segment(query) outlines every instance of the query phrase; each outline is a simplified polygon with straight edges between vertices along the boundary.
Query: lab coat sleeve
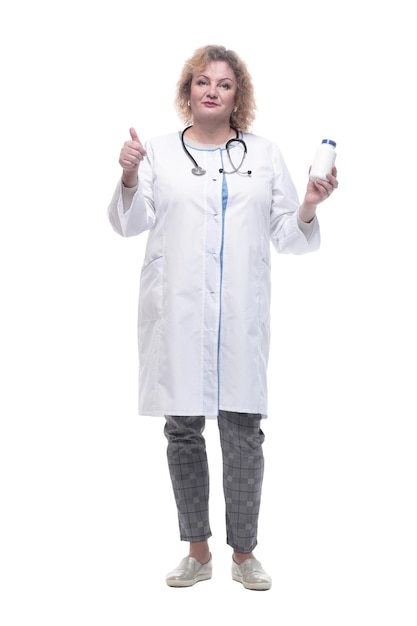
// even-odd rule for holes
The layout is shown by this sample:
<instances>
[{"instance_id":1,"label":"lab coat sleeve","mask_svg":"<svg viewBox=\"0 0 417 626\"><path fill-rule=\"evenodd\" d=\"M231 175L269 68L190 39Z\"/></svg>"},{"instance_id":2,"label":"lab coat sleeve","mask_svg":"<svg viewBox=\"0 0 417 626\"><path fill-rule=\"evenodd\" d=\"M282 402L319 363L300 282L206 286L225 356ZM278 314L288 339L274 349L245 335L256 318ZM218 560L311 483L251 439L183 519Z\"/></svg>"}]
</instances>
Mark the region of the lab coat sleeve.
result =
<instances>
[{"instance_id":1,"label":"lab coat sleeve","mask_svg":"<svg viewBox=\"0 0 417 626\"><path fill-rule=\"evenodd\" d=\"M152 199L152 186L151 181L152 177L150 161L146 158L141 165L139 170L140 182L138 189L134 192L129 205L125 205L123 201L123 191L122 182L120 179L117 185L108 209L108 218L114 230L123 237L128 237L137 235L152 228L155 222L155 212Z\"/></svg>"},{"instance_id":2,"label":"lab coat sleeve","mask_svg":"<svg viewBox=\"0 0 417 626\"><path fill-rule=\"evenodd\" d=\"M274 146L273 158L275 174L273 185L272 200L270 220L270 232L271 240L278 253L303 254L318 250L320 246L320 230L318 221L316 216L310 224L300 226L298 211L300 204L295 187L283 158L278 148Z\"/></svg>"}]
</instances>

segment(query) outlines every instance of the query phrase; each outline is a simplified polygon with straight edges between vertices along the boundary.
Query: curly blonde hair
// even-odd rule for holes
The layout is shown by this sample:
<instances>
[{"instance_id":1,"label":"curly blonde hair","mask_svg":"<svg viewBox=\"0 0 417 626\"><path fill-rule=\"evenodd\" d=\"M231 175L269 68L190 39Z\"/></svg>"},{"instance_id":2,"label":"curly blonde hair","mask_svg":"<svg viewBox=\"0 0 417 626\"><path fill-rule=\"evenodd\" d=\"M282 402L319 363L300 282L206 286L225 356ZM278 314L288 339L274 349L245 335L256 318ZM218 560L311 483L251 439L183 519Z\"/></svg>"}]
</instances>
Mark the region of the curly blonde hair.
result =
<instances>
[{"instance_id":1,"label":"curly blonde hair","mask_svg":"<svg viewBox=\"0 0 417 626\"><path fill-rule=\"evenodd\" d=\"M237 89L235 99L235 105L236 111L232 112L230 119L230 126L244 132L248 132L255 118L256 105L252 80L246 65L235 52L218 45L209 45L197 49L191 57L185 63L177 83L175 102L175 107L181 120L187 125L192 124L192 115L188 103L190 96L192 78L197 73L203 71L211 61L223 61L229 64L235 75L237 83Z\"/></svg>"}]
</instances>

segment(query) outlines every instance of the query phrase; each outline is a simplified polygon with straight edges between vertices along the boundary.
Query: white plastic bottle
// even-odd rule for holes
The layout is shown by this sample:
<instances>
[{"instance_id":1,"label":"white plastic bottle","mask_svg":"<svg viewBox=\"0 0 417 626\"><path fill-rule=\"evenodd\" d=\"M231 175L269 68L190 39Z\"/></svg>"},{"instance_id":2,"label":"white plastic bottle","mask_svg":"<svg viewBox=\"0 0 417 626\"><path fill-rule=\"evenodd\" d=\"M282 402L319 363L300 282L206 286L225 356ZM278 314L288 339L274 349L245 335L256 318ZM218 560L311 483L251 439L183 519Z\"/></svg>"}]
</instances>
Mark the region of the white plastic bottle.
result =
<instances>
[{"instance_id":1,"label":"white plastic bottle","mask_svg":"<svg viewBox=\"0 0 417 626\"><path fill-rule=\"evenodd\" d=\"M336 159L336 143L332 140L323 138L321 146L317 150L311 169L309 177L312 180L320 179L327 180L326 174L331 173Z\"/></svg>"}]
</instances>

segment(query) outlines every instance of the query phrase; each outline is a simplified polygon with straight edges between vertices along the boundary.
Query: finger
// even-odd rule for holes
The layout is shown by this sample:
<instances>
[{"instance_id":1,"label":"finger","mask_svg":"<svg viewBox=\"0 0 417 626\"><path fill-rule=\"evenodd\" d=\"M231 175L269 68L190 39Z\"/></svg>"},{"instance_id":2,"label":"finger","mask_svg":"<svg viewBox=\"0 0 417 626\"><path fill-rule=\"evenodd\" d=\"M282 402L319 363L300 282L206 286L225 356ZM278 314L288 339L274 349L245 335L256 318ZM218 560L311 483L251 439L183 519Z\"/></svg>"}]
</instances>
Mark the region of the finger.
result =
<instances>
[{"instance_id":1,"label":"finger","mask_svg":"<svg viewBox=\"0 0 417 626\"><path fill-rule=\"evenodd\" d=\"M122 150L123 154L137 158L140 158L143 148L135 142L129 141L124 146Z\"/></svg>"},{"instance_id":2,"label":"finger","mask_svg":"<svg viewBox=\"0 0 417 626\"><path fill-rule=\"evenodd\" d=\"M132 126L129 130L130 135L132 140L137 142L140 143L140 141L135 129Z\"/></svg>"},{"instance_id":3,"label":"finger","mask_svg":"<svg viewBox=\"0 0 417 626\"><path fill-rule=\"evenodd\" d=\"M332 173L327 175L327 178L333 189L335 189L338 187L338 183L339 184L335 174Z\"/></svg>"},{"instance_id":4,"label":"finger","mask_svg":"<svg viewBox=\"0 0 417 626\"><path fill-rule=\"evenodd\" d=\"M138 156L133 154L121 153L120 157L120 161L130 166L134 167L138 166L143 157L142 158L139 154Z\"/></svg>"},{"instance_id":5,"label":"finger","mask_svg":"<svg viewBox=\"0 0 417 626\"><path fill-rule=\"evenodd\" d=\"M133 171L138 168L137 167L136 165L135 167L132 163L124 161L125 160L121 160L119 161L121 168L127 171Z\"/></svg>"},{"instance_id":6,"label":"finger","mask_svg":"<svg viewBox=\"0 0 417 626\"><path fill-rule=\"evenodd\" d=\"M315 179L314 182L316 188L321 194L325 193L327 195L325 196L330 196L331 192L333 191L333 187L331 183L329 182L325 182L324 180L320 179Z\"/></svg>"},{"instance_id":7,"label":"finger","mask_svg":"<svg viewBox=\"0 0 417 626\"><path fill-rule=\"evenodd\" d=\"M134 148L136 150L138 150L138 156L139 160L143 160L143 159L147 154L145 149L140 141L135 129L132 126L129 130L132 142L134 142L135 146L131 146L131 142L126 142L125 146L130 146Z\"/></svg>"},{"instance_id":8,"label":"finger","mask_svg":"<svg viewBox=\"0 0 417 626\"><path fill-rule=\"evenodd\" d=\"M120 158L125 162L132 164L134 166L138 166L139 162L143 160L146 155L144 148L136 142L132 141L129 141L124 144L120 154Z\"/></svg>"},{"instance_id":9,"label":"finger","mask_svg":"<svg viewBox=\"0 0 417 626\"><path fill-rule=\"evenodd\" d=\"M130 145L126 145L124 151L123 149L122 153L126 158L130 158L134 161L142 161L146 155L146 152L142 146L137 146L137 144L133 145L135 146Z\"/></svg>"}]
</instances>

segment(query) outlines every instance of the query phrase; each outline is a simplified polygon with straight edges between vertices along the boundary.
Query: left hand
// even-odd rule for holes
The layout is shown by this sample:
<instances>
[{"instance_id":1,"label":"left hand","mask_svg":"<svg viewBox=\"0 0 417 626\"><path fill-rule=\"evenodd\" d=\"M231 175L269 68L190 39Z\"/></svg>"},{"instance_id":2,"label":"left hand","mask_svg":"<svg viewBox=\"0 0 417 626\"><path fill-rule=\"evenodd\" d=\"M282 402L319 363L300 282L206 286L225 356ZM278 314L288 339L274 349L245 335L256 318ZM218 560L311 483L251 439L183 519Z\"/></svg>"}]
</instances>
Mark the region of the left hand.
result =
<instances>
[{"instance_id":1,"label":"left hand","mask_svg":"<svg viewBox=\"0 0 417 626\"><path fill-rule=\"evenodd\" d=\"M309 179L304 200L305 203L318 205L329 197L338 186L337 173L336 165L332 167L332 173L327 175L328 178L327 182L321 179L313 180Z\"/></svg>"},{"instance_id":2,"label":"left hand","mask_svg":"<svg viewBox=\"0 0 417 626\"><path fill-rule=\"evenodd\" d=\"M331 174L327 174L327 182L321 179L313 180L309 179L303 203L300 208L300 218L304 221L308 222L312 220L315 214L316 208L317 206L328 198L338 186L337 174L337 170L336 166L333 166Z\"/></svg>"}]
</instances>

